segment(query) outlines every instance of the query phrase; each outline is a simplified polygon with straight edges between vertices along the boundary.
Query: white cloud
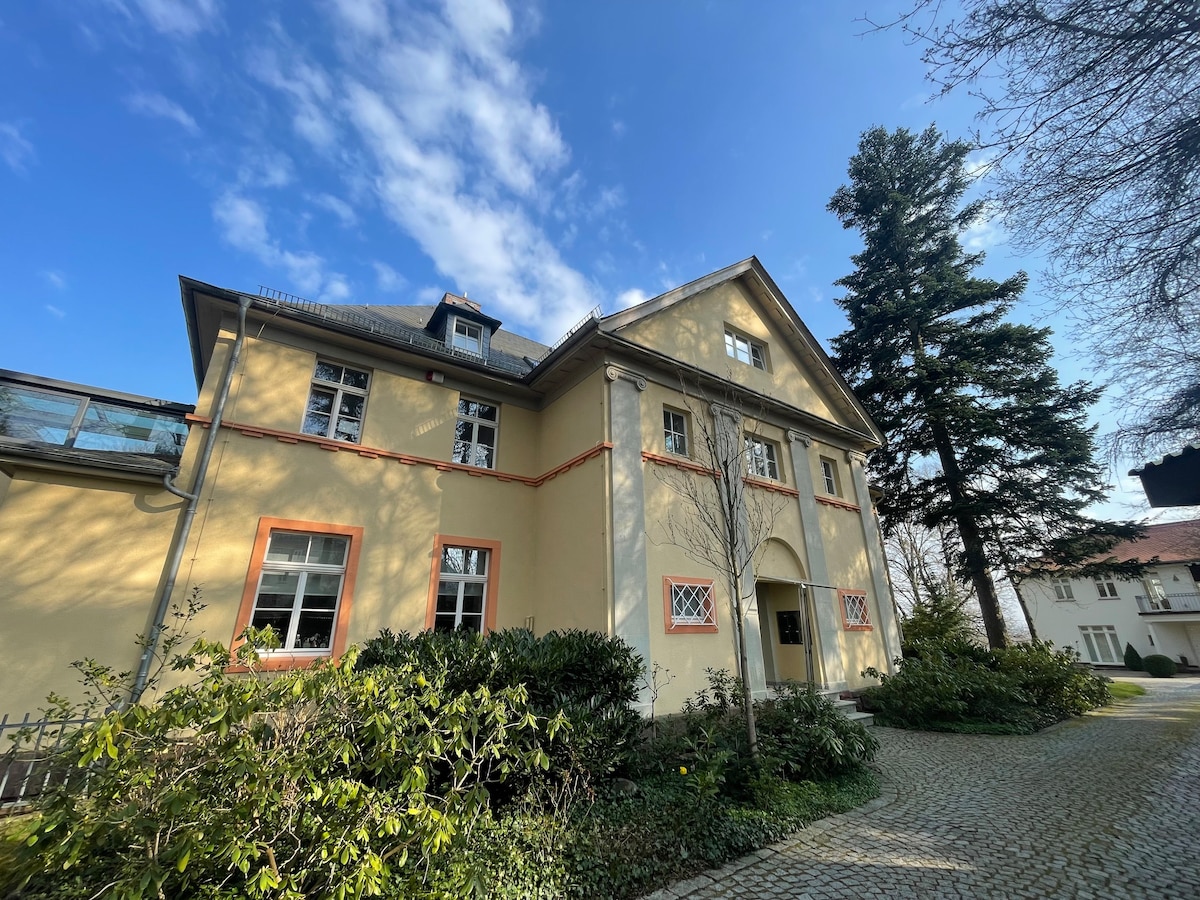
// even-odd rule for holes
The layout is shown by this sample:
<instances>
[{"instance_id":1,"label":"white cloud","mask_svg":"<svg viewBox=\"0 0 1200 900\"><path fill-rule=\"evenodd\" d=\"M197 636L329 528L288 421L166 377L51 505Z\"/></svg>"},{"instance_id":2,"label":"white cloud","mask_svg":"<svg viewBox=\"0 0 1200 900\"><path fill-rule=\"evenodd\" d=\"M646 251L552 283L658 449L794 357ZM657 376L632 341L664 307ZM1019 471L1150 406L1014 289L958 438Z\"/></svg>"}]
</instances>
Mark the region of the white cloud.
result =
<instances>
[{"instance_id":1,"label":"white cloud","mask_svg":"<svg viewBox=\"0 0 1200 900\"><path fill-rule=\"evenodd\" d=\"M624 291L619 294L616 299L616 305L619 310L630 308L644 302L650 298L645 291L638 288L632 288Z\"/></svg>"},{"instance_id":2,"label":"white cloud","mask_svg":"<svg viewBox=\"0 0 1200 900\"><path fill-rule=\"evenodd\" d=\"M408 285L407 279L388 264L375 260L372 265L376 273L376 280L378 288L382 291L390 293L400 291Z\"/></svg>"},{"instance_id":3,"label":"white cloud","mask_svg":"<svg viewBox=\"0 0 1200 900\"><path fill-rule=\"evenodd\" d=\"M61 291L66 290L67 286L67 281L65 276L61 272L54 270L45 270L40 273L42 278L46 281L49 286L56 290Z\"/></svg>"},{"instance_id":4,"label":"white cloud","mask_svg":"<svg viewBox=\"0 0 1200 900\"><path fill-rule=\"evenodd\" d=\"M131 4L149 24L153 29L163 34L180 37L189 37L204 31L215 29L220 21L220 12L217 0L131 0ZM133 18L129 5L121 0L110 0L111 4L122 11L128 18Z\"/></svg>"},{"instance_id":5,"label":"white cloud","mask_svg":"<svg viewBox=\"0 0 1200 900\"><path fill-rule=\"evenodd\" d=\"M325 259L311 252L298 253L285 250L269 235L266 210L256 201L233 192L228 192L213 204L213 216L222 231L222 238L234 248L250 254L266 265L284 270L296 290L304 296L337 302L346 299L351 293L345 277L339 273L327 271Z\"/></svg>"},{"instance_id":6,"label":"white cloud","mask_svg":"<svg viewBox=\"0 0 1200 900\"><path fill-rule=\"evenodd\" d=\"M626 123L624 121L617 119L611 120L611 129L614 135L619 138L624 136L627 129Z\"/></svg>"},{"instance_id":7,"label":"white cloud","mask_svg":"<svg viewBox=\"0 0 1200 900\"><path fill-rule=\"evenodd\" d=\"M175 122L191 133L196 134L199 130L196 120L178 104L159 93L147 92L138 92L126 98L126 104L131 111L148 116L164 118Z\"/></svg>"},{"instance_id":8,"label":"white cloud","mask_svg":"<svg viewBox=\"0 0 1200 900\"><path fill-rule=\"evenodd\" d=\"M287 154L268 148L249 152L238 169L237 182L239 186L260 189L267 189L284 187L292 183L296 177L292 160Z\"/></svg>"},{"instance_id":9,"label":"white cloud","mask_svg":"<svg viewBox=\"0 0 1200 900\"><path fill-rule=\"evenodd\" d=\"M50 304L46 304L43 308L56 318L60 320L64 319L67 315L66 312Z\"/></svg>"},{"instance_id":10,"label":"white cloud","mask_svg":"<svg viewBox=\"0 0 1200 900\"><path fill-rule=\"evenodd\" d=\"M1004 215L1002 210L992 205L987 205L980 217L976 219L964 233L962 242L965 249L970 252L980 252L1005 243L1009 237L1004 226Z\"/></svg>"},{"instance_id":11,"label":"white cloud","mask_svg":"<svg viewBox=\"0 0 1200 900\"><path fill-rule=\"evenodd\" d=\"M280 52L269 48L253 56L250 65L250 72L264 84L288 95L292 105L292 123L296 132L318 150L328 151L337 141L337 129L328 112L334 91L325 72L297 57L297 50L285 43ZM286 55L286 63L280 59Z\"/></svg>"},{"instance_id":12,"label":"white cloud","mask_svg":"<svg viewBox=\"0 0 1200 900\"><path fill-rule=\"evenodd\" d=\"M974 151L967 156L964 166L964 172L970 178L977 178L986 176L991 170L996 160L995 154L989 154L983 151Z\"/></svg>"},{"instance_id":13,"label":"white cloud","mask_svg":"<svg viewBox=\"0 0 1200 900\"><path fill-rule=\"evenodd\" d=\"M14 123L0 122L0 157L15 173L22 174L26 171L28 165L36 159L33 144L22 135L20 127Z\"/></svg>"},{"instance_id":14,"label":"white cloud","mask_svg":"<svg viewBox=\"0 0 1200 900\"><path fill-rule=\"evenodd\" d=\"M326 193L314 194L310 199L313 204L333 214L343 227L353 227L357 222L357 215L349 203L333 195Z\"/></svg>"}]
</instances>

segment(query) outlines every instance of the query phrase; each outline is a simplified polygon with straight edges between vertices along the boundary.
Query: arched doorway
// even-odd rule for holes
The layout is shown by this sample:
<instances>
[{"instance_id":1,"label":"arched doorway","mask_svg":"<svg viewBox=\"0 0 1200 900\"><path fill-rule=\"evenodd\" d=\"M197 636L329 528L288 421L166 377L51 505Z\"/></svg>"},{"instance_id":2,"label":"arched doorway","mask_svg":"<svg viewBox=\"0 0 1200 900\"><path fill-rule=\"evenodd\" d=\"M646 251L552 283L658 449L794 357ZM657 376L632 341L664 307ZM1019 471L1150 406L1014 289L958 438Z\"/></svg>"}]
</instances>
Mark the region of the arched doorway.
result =
<instances>
[{"instance_id":1,"label":"arched doorway","mask_svg":"<svg viewBox=\"0 0 1200 900\"><path fill-rule=\"evenodd\" d=\"M806 576L802 562L789 545L777 539L771 539L764 548L757 565L755 587L761 632L765 674L768 683L792 680L811 683L821 682L820 649L817 645L818 636L811 610L811 593L805 586Z\"/></svg>"}]
</instances>

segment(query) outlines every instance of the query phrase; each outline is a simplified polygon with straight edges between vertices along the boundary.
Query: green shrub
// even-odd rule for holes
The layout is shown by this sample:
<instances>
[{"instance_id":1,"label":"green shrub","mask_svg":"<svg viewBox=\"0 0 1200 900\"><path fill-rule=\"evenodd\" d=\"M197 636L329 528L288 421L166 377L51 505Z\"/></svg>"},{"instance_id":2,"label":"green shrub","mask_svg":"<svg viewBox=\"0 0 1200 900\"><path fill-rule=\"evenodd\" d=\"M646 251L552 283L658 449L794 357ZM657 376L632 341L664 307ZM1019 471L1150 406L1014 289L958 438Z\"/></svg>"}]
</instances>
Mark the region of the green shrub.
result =
<instances>
[{"instance_id":1,"label":"green shrub","mask_svg":"<svg viewBox=\"0 0 1200 900\"><path fill-rule=\"evenodd\" d=\"M217 898L392 895L423 896L426 864L470 837L471 826L488 808L489 792L515 774L549 765L540 744L562 721L539 722L522 687L452 692L441 674L406 667L353 671L353 650L341 661L266 679L226 676L230 655L218 645L200 642L180 667L200 666L198 683L167 692L158 703L114 712L79 732L68 751L78 765L89 767L88 783L54 791L41 800L41 817L8 876L21 896ZM451 893L466 894L469 883L450 879Z\"/></svg>"},{"instance_id":2,"label":"green shrub","mask_svg":"<svg viewBox=\"0 0 1200 900\"><path fill-rule=\"evenodd\" d=\"M1171 677L1175 675L1177 671L1177 665L1171 658L1161 654L1152 654L1143 658L1143 667L1145 671L1153 677L1160 678Z\"/></svg>"},{"instance_id":3,"label":"green shrub","mask_svg":"<svg viewBox=\"0 0 1200 900\"><path fill-rule=\"evenodd\" d=\"M407 667L443 678L450 692L472 691L483 687L494 691L524 685L533 711L545 719L562 713L571 724L570 733L545 746L556 771L580 770L595 779L622 770L632 753L643 725L640 715L632 708L642 677L642 660L623 640L590 631L551 632L540 637L525 629L511 629L480 635L468 632L395 634L387 630L364 644L357 664L360 670Z\"/></svg>"},{"instance_id":4,"label":"green shrub","mask_svg":"<svg viewBox=\"0 0 1200 900\"><path fill-rule=\"evenodd\" d=\"M1127 643L1124 653L1124 666L1131 671L1143 671L1143 659L1131 643Z\"/></svg>"},{"instance_id":5,"label":"green shrub","mask_svg":"<svg viewBox=\"0 0 1200 900\"><path fill-rule=\"evenodd\" d=\"M639 760L641 771L659 774L672 773L683 765L695 793L707 796L721 795L743 799L750 795L752 781L765 775L795 781L830 779L853 772L872 760L879 744L860 723L850 721L836 709L830 700L810 687L793 683L786 685L778 698L754 702L761 763L756 770L749 759L739 680L726 671L708 669L708 686L686 701L683 713L667 726L661 726L658 738L648 742Z\"/></svg>"},{"instance_id":6,"label":"green shrub","mask_svg":"<svg viewBox=\"0 0 1200 900\"><path fill-rule=\"evenodd\" d=\"M864 692L864 700L881 724L914 729L1004 733L1027 733L1109 702L1106 680L1078 667L1072 650L1055 651L1050 644L1037 642L995 652L974 645L951 642L928 642L914 646L915 654L904 659L898 672L891 676L869 669L863 674L880 678L881 684Z\"/></svg>"}]
</instances>

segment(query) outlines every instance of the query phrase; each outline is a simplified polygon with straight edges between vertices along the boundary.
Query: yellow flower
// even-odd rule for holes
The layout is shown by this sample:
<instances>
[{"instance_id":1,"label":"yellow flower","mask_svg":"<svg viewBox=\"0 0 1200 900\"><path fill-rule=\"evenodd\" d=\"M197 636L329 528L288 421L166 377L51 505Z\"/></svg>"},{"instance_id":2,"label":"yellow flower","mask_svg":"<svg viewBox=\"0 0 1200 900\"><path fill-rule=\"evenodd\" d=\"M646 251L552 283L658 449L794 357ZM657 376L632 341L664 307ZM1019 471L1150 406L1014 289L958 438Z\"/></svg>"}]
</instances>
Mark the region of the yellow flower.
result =
<instances>
[{"instance_id":1,"label":"yellow flower","mask_svg":"<svg viewBox=\"0 0 1200 900\"><path fill-rule=\"evenodd\" d=\"M679 769L679 773L682 775L687 775L688 769L684 766L680 766Z\"/></svg>"}]
</instances>

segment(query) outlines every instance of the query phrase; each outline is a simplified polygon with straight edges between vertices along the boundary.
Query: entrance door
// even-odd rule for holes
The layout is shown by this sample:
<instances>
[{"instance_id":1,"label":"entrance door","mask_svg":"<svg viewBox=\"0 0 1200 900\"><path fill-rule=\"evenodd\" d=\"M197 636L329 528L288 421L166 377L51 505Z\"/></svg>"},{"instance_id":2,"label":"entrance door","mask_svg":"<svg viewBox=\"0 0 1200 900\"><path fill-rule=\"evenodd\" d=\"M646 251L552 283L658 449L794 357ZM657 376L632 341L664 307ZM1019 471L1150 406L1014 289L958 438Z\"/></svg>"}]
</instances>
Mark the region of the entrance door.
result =
<instances>
[{"instance_id":1,"label":"entrance door","mask_svg":"<svg viewBox=\"0 0 1200 900\"><path fill-rule=\"evenodd\" d=\"M802 585L760 582L757 586L761 609L766 609L769 623L771 659L767 660L769 673L773 672L773 681L791 680L810 683L816 680L814 660L815 643L808 592Z\"/></svg>"}]
</instances>

